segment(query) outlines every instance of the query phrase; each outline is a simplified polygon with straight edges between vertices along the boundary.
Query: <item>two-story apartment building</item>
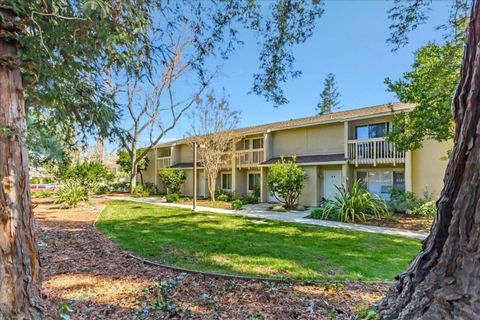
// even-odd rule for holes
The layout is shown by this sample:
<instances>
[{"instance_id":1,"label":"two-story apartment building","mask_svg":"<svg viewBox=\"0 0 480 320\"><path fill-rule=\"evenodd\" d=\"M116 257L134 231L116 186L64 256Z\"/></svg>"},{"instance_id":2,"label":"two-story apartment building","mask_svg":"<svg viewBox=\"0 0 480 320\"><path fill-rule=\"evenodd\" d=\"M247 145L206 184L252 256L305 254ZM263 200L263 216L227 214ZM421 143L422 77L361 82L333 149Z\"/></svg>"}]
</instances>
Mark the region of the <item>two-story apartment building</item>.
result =
<instances>
[{"instance_id":1,"label":"two-story apartment building","mask_svg":"<svg viewBox=\"0 0 480 320\"><path fill-rule=\"evenodd\" d=\"M388 200L391 187L401 188L421 194L425 191L439 194L443 185L443 176L447 163L445 159L447 152L452 146L452 142L424 141L423 148L410 152L400 152L385 137L391 128L393 115L400 112L409 112L414 106L410 104L396 103L352 110L243 128L235 130L241 138L232 152L231 159L218 176L218 186L233 192L237 198L254 191L256 186L260 186L262 202L276 202L276 198L269 192L266 180L270 166L283 156L287 158L295 155L297 163L303 167L308 175L299 202L304 205L317 206L321 200L331 198L337 191L336 186L344 185L351 186L355 180L361 179L365 182L370 192L378 194ZM158 171L163 167L182 168L186 173L187 178L181 190L186 196L192 196L193 184L193 153L188 141L184 139L156 146L148 155L151 164L145 174L146 181L160 185ZM205 174L200 166L197 172L197 197L208 197Z\"/></svg>"}]
</instances>

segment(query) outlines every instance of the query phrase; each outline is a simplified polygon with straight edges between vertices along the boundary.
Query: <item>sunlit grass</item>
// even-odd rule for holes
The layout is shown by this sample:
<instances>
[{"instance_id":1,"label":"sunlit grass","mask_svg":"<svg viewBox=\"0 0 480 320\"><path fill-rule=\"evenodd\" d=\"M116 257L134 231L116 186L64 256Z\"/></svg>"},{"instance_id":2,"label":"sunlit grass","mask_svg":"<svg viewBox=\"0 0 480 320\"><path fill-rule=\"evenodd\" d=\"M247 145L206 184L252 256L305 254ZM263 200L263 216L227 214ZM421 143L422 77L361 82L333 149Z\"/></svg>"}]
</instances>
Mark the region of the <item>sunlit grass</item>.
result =
<instances>
[{"instance_id":1,"label":"sunlit grass","mask_svg":"<svg viewBox=\"0 0 480 320\"><path fill-rule=\"evenodd\" d=\"M163 263L192 269L233 274L251 275L280 278L358 280L374 281L379 280L390 280L404 269L413 256L419 251L420 244L418 240L361 232L261 219L253 219L239 216L210 213L193 213L192 210L121 201L115 201L108 205L103 212L97 225L104 233L123 248Z\"/></svg>"}]
</instances>

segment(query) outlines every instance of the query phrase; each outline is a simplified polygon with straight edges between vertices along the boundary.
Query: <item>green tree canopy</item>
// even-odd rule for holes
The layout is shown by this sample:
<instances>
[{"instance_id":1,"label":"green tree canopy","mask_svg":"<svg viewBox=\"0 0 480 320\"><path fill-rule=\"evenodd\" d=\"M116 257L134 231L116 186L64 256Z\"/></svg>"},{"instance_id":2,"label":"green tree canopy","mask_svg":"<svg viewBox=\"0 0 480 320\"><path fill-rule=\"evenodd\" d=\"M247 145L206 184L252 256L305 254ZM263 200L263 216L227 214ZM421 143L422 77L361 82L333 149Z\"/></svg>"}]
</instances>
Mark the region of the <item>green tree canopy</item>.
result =
<instances>
[{"instance_id":1,"label":"green tree canopy","mask_svg":"<svg viewBox=\"0 0 480 320\"><path fill-rule=\"evenodd\" d=\"M131 169L132 163L130 155L127 151L123 150L120 150L117 155L118 155L118 158L116 162L124 173L130 173ZM144 157L143 159L138 162L137 167L139 173L148 169L149 162L149 158L148 157ZM144 152L144 148L141 148L137 149L137 155L142 153Z\"/></svg>"},{"instance_id":2,"label":"green tree canopy","mask_svg":"<svg viewBox=\"0 0 480 320\"><path fill-rule=\"evenodd\" d=\"M338 107L339 103L340 94L338 91L334 73L328 73L324 81L324 87L320 95L320 100L317 106L317 112L319 115L331 113Z\"/></svg>"}]
</instances>

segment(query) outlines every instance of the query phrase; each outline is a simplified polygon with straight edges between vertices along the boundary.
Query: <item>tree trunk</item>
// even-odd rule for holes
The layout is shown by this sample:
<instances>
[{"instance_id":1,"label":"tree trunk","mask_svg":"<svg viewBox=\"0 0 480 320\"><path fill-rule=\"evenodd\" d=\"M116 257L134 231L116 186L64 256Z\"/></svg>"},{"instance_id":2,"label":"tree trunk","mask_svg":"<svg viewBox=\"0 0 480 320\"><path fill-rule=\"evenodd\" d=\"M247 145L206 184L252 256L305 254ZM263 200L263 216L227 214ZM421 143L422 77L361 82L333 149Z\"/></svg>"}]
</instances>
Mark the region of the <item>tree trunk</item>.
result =
<instances>
[{"instance_id":1,"label":"tree trunk","mask_svg":"<svg viewBox=\"0 0 480 320\"><path fill-rule=\"evenodd\" d=\"M133 194L135 190L137 183L136 184L137 173L136 148L134 147L132 147L131 152L132 150L131 156L131 160L132 166L131 164L130 183L130 193Z\"/></svg>"},{"instance_id":2,"label":"tree trunk","mask_svg":"<svg viewBox=\"0 0 480 320\"><path fill-rule=\"evenodd\" d=\"M446 172L444 180L445 185L437 205L437 216L429 237L424 241L421 253L414 258L405 272L399 276L399 281L389 292L379 306L379 319L477 319L480 315L480 166L480 47L480 0L473 2L472 11L460 80L453 101L452 110L455 121L455 145Z\"/></svg>"},{"instance_id":3,"label":"tree trunk","mask_svg":"<svg viewBox=\"0 0 480 320\"><path fill-rule=\"evenodd\" d=\"M25 110L22 89L21 75L18 67L19 55L18 42L0 37L0 319L41 319L40 268L36 239L34 232L34 224L29 187L29 174L27 152L23 144L22 138L26 132ZM7 31L15 31L13 26L7 23L13 19L13 13L4 9L0 9L1 19L0 31L3 35Z\"/></svg>"}]
</instances>

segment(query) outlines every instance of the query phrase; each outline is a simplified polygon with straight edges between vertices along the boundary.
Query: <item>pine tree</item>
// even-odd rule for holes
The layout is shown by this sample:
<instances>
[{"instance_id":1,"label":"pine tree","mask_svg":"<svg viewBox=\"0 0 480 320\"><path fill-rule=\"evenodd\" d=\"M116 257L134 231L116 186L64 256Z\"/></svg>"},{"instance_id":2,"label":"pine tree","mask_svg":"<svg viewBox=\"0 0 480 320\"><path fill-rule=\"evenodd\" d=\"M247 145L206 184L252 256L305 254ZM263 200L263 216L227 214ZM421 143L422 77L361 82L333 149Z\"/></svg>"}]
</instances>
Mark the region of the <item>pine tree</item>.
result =
<instances>
[{"instance_id":1,"label":"pine tree","mask_svg":"<svg viewBox=\"0 0 480 320\"><path fill-rule=\"evenodd\" d=\"M334 73L328 73L324 81L324 88L320 95L320 101L317 105L317 111L319 115L331 113L338 108L339 102L338 100L341 95L338 91Z\"/></svg>"}]
</instances>

